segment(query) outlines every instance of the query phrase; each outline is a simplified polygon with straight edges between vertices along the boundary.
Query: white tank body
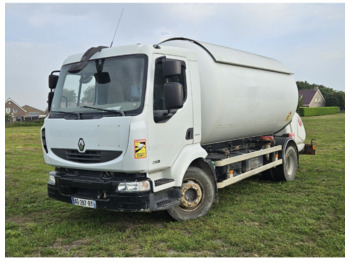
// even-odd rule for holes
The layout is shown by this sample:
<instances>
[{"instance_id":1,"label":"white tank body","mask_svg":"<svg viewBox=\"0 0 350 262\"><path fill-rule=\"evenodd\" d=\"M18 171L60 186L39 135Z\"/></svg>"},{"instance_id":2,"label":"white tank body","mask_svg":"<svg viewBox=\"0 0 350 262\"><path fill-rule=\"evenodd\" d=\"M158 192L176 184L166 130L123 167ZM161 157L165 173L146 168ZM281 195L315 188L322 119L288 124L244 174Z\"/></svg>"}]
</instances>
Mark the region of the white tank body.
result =
<instances>
[{"instance_id":1,"label":"white tank body","mask_svg":"<svg viewBox=\"0 0 350 262\"><path fill-rule=\"evenodd\" d=\"M201 145L209 144L256 136L273 134L284 128L292 119L296 111L298 100L298 93L296 84L292 74L284 65L273 59L241 51L186 39L175 38L164 41L162 45L191 49L195 51L197 55L200 79L201 105Z\"/></svg>"}]
</instances>

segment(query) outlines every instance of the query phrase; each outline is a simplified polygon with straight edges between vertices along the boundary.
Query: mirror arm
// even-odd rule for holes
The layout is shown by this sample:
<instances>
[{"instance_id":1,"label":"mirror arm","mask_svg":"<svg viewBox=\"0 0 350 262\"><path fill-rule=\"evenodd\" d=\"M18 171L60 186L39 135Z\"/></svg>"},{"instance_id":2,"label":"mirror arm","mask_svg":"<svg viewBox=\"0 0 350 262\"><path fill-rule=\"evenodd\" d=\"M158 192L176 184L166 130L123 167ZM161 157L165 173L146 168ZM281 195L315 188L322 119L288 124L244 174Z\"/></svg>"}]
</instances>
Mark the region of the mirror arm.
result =
<instances>
[{"instance_id":1,"label":"mirror arm","mask_svg":"<svg viewBox=\"0 0 350 262\"><path fill-rule=\"evenodd\" d=\"M53 75L55 73L60 73L60 70L55 70L53 71L52 71L50 75Z\"/></svg>"}]
</instances>

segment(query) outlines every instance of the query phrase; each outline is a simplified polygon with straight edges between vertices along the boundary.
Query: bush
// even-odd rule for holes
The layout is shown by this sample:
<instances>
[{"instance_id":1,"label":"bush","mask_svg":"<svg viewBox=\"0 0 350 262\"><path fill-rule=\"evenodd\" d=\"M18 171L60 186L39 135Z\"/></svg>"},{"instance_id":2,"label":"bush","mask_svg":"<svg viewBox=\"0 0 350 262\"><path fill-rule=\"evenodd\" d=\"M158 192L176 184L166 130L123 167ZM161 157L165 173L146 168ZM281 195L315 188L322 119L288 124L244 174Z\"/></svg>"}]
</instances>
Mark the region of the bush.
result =
<instances>
[{"instance_id":1,"label":"bush","mask_svg":"<svg viewBox=\"0 0 350 262\"><path fill-rule=\"evenodd\" d=\"M300 107L298 112L300 116L314 116L327 115L339 113L339 107L335 106L331 107L317 107L313 108L305 107Z\"/></svg>"},{"instance_id":2,"label":"bush","mask_svg":"<svg viewBox=\"0 0 350 262\"><path fill-rule=\"evenodd\" d=\"M5 123L5 126L6 128L11 127L19 127L36 126L42 126L44 122L44 120L34 120L36 121L28 122L21 122L9 123Z\"/></svg>"}]
</instances>

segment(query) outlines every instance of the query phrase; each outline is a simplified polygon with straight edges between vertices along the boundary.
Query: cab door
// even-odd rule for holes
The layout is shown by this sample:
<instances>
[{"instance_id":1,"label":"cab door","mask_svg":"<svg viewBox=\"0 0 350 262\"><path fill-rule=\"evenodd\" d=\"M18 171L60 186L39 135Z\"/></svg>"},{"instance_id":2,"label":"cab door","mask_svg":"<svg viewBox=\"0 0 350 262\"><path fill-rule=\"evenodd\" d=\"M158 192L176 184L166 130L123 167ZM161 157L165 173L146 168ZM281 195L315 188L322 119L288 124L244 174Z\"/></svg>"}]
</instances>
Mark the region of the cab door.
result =
<instances>
[{"instance_id":1,"label":"cab door","mask_svg":"<svg viewBox=\"0 0 350 262\"><path fill-rule=\"evenodd\" d=\"M190 76L190 69L187 67L188 63L186 59L181 57L165 56L158 55L154 57L154 70L153 93L152 97L153 101L153 112L149 117L149 134L148 138L149 160L149 166L150 172L164 169L169 167L173 164L183 147L193 143L193 108L191 87ZM166 101L166 95L170 96L165 89L165 83L177 83L176 86L181 83L183 95L183 107L176 109L168 109ZM170 60L181 61L181 74L169 77L164 77L163 70L163 64Z\"/></svg>"}]
</instances>

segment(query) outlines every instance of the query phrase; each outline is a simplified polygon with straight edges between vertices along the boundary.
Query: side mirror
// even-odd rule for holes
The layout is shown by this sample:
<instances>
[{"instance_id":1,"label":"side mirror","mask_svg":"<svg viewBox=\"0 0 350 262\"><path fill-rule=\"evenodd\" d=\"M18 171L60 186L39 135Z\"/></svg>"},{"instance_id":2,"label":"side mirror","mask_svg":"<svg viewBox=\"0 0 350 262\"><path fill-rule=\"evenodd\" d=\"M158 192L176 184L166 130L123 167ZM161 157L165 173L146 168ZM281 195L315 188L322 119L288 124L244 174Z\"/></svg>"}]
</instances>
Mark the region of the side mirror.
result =
<instances>
[{"instance_id":1,"label":"side mirror","mask_svg":"<svg viewBox=\"0 0 350 262\"><path fill-rule=\"evenodd\" d=\"M48 111L50 112L51 111L51 107L53 99L54 93L52 90L50 93L49 91L48 98L48 102L47 100L48 106Z\"/></svg>"},{"instance_id":2,"label":"side mirror","mask_svg":"<svg viewBox=\"0 0 350 262\"><path fill-rule=\"evenodd\" d=\"M49 75L49 88L52 89L56 88L56 87L58 80L58 76L56 75Z\"/></svg>"},{"instance_id":3,"label":"side mirror","mask_svg":"<svg viewBox=\"0 0 350 262\"><path fill-rule=\"evenodd\" d=\"M54 73L59 72L61 71L53 71L49 76L48 80L48 84L50 89L55 89L58 81L59 76L58 75L54 75Z\"/></svg>"},{"instance_id":4,"label":"side mirror","mask_svg":"<svg viewBox=\"0 0 350 262\"><path fill-rule=\"evenodd\" d=\"M164 84L165 102L166 108L169 110L174 109L178 109L183 107L184 99L183 88L182 84L174 82L169 82Z\"/></svg>"},{"instance_id":5,"label":"side mirror","mask_svg":"<svg viewBox=\"0 0 350 262\"><path fill-rule=\"evenodd\" d=\"M181 65L182 67L181 61L177 60L163 60L162 66L163 72L163 76L166 78L173 76L176 76L181 75Z\"/></svg>"}]
</instances>

